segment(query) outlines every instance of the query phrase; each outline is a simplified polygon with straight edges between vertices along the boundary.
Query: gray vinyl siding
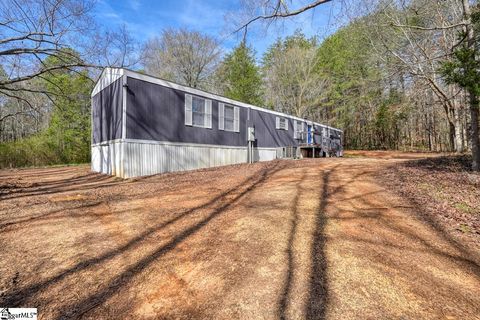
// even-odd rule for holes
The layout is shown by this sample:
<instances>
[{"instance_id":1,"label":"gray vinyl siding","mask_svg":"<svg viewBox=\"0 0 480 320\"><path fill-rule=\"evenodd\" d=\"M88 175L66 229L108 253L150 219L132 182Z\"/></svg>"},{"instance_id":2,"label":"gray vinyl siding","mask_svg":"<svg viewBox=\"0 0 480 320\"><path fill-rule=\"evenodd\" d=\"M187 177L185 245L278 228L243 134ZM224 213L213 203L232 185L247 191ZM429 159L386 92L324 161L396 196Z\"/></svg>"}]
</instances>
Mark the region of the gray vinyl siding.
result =
<instances>
[{"instance_id":1,"label":"gray vinyl siding","mask_svg":"<svg viewBox=\"0 0 480 320\"><path fill-rule=\"evenodd\" d=\"M315 143L320 144L322 140L323 128L322 126L314 125L314 130L313 143Z\"/></svg>"},{"instance_id":2,"label":"gray vinyl siding","mask_svg":"<svg viewBox=\"0 0 480 320\"><path fill-rule=\"evenodd\" d=\"M239 108L240 125L239 132L222 131L218 129L218 101L212 99L212 128L203 128L185 125L185 92L136 79L128 77L127 82L128 87L127 92L127 104L126 139L133 139L190 143L218 145L233 146L246 146L246 128L247 110L244 108Z\"/></svg>"},{"instance_id":3,"label":"gray vinyl siding","mask_svg":"<svg viewBox=\"0 0 480 320\"><path fill-rule=\"evenodd\" d=\"M120 139L122 136L122 116L123 112L122 85L122 80L121 78L108 86L92 97L92 103L93 129L92 127L93 135L92 134L93 144L111 140Z\"/></svg>"},{"instance_id":4,"label":"gray vinyl siding","mask_svg":"<svg viewBox=\"0 0 480 320\"><path fill-rule=\"evenodd\" d=\"M276 129L276 118L282 116L275 114L230 103L225 103L199 95L133 78L127 76L126 138L130 139L199 144L242 147L248 146L246 130L248 126L254 126L256 140L254 146L260 148L273 148L299 145L306 142L306 133L303 140L295 140L294 127L294 121L297 121L300 129L302 121L292 119L286 116L282 117L288 121L288 130ZM185 124L185 93L212 101L212 119L211 128L202 128ZM219 124L219 103L239 108L239 132L225 131L223 126ZM314 125L314 143L321 143L322 126ZM305 132L307 129L307 121L303 121Z\"/></svg>"},{"instance_id":5,"label":"gray vinyl siding","mask_svg":"<svg viewBox=\"0 0 480 320\"><path fill-rule=\"evenodd\" d=\"M293 120L289 118L286 118L289 123L288 126L288 130L282 130L276 129L276 119L277 115L252 109L250 109L251 115L251 122L255 129L256 147L265 148L270 148L290 146L297 146L298 142L294 139Z\"/></svg>"}]
</instances>

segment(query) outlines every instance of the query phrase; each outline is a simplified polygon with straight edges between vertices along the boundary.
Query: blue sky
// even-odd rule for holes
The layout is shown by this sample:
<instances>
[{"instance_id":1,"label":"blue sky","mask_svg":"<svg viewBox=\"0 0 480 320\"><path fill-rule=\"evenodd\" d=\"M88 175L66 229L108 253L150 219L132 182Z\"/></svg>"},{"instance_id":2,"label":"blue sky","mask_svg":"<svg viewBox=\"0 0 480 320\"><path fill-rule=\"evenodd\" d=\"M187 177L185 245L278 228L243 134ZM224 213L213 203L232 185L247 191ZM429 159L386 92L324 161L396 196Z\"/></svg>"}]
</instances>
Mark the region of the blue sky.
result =
<instances>
[{"instance_id":1,"label":"blue sky","mask_svg":"<svg viewBox=\"0 0 480 320\"><path fill-rule=\"evenodd\" d=\"M241 38L241 34L235 35L228 31L233 26L228 21L228 16L234 15L238 10L240 1L203 0L161 0L157 1L139 0L99 0L95 9L98 22L109 28L115 29L125 24L133 36L140 42L144 42L149 38L159 34L162 29L169 27L183 27L211 35L221 40L223 48L227 52L237 44ZM268 47L279 36L286 36L292 34L298 27L308 36L318 35L322 38L334 32L336 28L334 21L337 10L333 1L311 11L266 28L260 23L253 25L248 31L248 43L255 48L258 59ZM292 7L303 5L307 0L293 0Z\"/></svg>"}]
</instances>

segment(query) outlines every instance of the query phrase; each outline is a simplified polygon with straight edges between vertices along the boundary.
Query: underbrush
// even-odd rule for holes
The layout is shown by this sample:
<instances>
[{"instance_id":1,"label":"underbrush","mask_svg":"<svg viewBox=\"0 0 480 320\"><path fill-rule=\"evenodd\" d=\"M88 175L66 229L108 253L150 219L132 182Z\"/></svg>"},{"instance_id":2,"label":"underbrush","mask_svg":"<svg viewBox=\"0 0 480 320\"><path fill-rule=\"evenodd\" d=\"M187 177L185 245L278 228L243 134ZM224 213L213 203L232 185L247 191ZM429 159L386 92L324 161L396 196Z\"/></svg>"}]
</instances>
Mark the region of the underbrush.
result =
<instances>
[{"instance_id":1,"label":"underbrush","mask_svg":"<svg viewBox=\"0 0 480 320\"><path fill-rule=\"evenodd\" d=\"M89 144L66 143L63 141L60 143L53 140L47 135L40 134L12 142L4 143L0 143L0 168L32 167L78 163L85 163L90 161L90 157Z\"/></svg>"}]
</instances>

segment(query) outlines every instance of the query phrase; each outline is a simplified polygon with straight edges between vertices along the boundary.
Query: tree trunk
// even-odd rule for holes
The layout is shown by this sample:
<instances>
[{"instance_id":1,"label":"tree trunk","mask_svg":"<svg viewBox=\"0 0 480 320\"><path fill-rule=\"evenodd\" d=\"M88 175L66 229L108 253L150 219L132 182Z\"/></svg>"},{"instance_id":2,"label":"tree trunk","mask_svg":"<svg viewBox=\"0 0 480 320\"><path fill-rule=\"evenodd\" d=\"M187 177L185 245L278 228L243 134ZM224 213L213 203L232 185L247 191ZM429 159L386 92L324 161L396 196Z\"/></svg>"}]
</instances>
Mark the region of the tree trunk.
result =
<instances>
[{"instance_id":1,"label":"tree trunk","mask_svg":"<svg viewBox=\"0 0 480 320\"><path fill-rule=\"evenodd\" d=\"M470 136L472 147L472 170L476 171L480 171L480 149L479 126L479 122L478 117L479 113L478 108L478 98L474 89L472 88L468 88L470 106L471 124L471 138ZM471 16L471 12L469 0L462 0L464 18L466 22L467 44L468 48L475 51L475 38L474 29L472 25ZM473 58L476 59L476 53Z\"/></svg>"},{"instance_id":2,"label":"tree trunk","mask_svg":"<svg viewBox=\"0 0 480 320\"><path fill-rule=\"evenodd\" d=\"M468 114L467 110L464 110L462 114L462 131L463 147L464 151L469 151L470 149L470 140L468 134L468 122L469 122L468 118ZM466 98L463 99L466 101Z\"/></svg>"},{"instance_id":3,"label":"tree trunk","mask_svg":"<svg viewBox=\"0 0 480 320\"><path fill-rule=\"evenodd\" d=\"M454 116L455 126L455 152L458 153L463 153L464 151L463 133L461 119L461 115L460 104L456 103L455 104Z\"/></svg>"},{"instance_id":4,"label":"tree trunk","mask_svg":"<svg viewBox=\"0 0 480 320\"><path fill-rule=\"evenodd\" d=\"M472 154L472 170L476 171L480 171L480 148L479 125L479 119L478 121L479 113L479 102L475 92L470 92L470 104L471 126L471 132Z\"/></svg>"},{"instance_id":5,"label":"tree trunk","mask_svg":"<svg viewBox=\"0 0 480 320\"><path fill-rule=\"evenodd\" d=\"M449 151L456 151L455 134L456 131L455 124L451 121L449 119L448 123L449 129Z\"/></svg>"}]
</instances>

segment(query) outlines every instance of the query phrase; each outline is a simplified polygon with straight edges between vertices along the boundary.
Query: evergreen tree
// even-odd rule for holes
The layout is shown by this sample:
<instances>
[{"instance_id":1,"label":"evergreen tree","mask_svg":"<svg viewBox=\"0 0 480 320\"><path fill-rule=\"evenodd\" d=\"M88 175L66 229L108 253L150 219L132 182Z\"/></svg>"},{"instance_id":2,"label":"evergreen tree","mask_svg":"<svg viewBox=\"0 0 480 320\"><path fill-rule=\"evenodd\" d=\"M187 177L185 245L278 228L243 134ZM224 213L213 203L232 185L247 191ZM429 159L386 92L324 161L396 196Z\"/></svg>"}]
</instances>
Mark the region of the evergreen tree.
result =
<instances>
[{"instance_id":1,"label":"evergreen tree","mask_svg":"<svg viewBox=\"0 0 480 320\"><path fill-rule=\"evenodd\" d=\"M243 41L234 49L232 53L226 55L218 74L223 88L223 93L226 97L247 103L257 105L263 105L262 88L262 81L259 70L255 60L255 51Z\"/></svg>"},{"instance_id":2,"label":"evergreen tree","mask_svg":"<svg viewBox=\"0 0 480 320\"><path fill-rule=\"evenodd\" d=\"M62 163L77 163L88 162L90 157L90 95L93 85L92 81L89 79L87 71L67 70L61 69L47 73L43 80L43 84L47 91L51 93L53 105L49 126L45 133L52 150L56 154L56 158ZM68 50L64 57L48 57L44 63L47 66L59 64L59 60L66 60L77 54L72 50Z\"/></svg>"},{"instance_id":3,"label":"evergreen tree","mask_svg":"<svg viewBox=\"0 0 480 320\"><path fill-rule=\"evenodd\" d=\"M91 132L90 117L90 94L93 88L93 81L89 78L87 70L79 68L49 70L39 78L33 79L31 86L40 91L45 92L48 97L39 101L49 113L45 115L48 119L48 126L40 130L35 134L7 143L0 144L0 167L18 166L45 165L68 163L87 163L90 159L90 136ZM42 68L51 68L65 63L69 63L70 59L80 59L78 53L70 49L63 49L61 54L48 57L42 61Z\"/></svg>"},{"instance_id":4,"label":"evergreen tree","mask_svg":"<svg viewBox=\"0 0 480 320\"><path fill-rule=\"evenodd\" d=\"M467 91L469 97L469 101L471 124L470 123L471 131L470 136L472 151L472 169L475 171L480 171L480 126L479 122L480 104L480 62L478 58L480 50L479 48L480 42L479 36L480 34L480 10L477 8L472 14L465 12L465 20L471 22L465 27L467 28L459 33L460 45L453 51L453 59L444 63L441 69L441 71L447 83L456 84ZM464 6L464 12L468 7L468 1Z\"/></svg>"}]
</instances>

